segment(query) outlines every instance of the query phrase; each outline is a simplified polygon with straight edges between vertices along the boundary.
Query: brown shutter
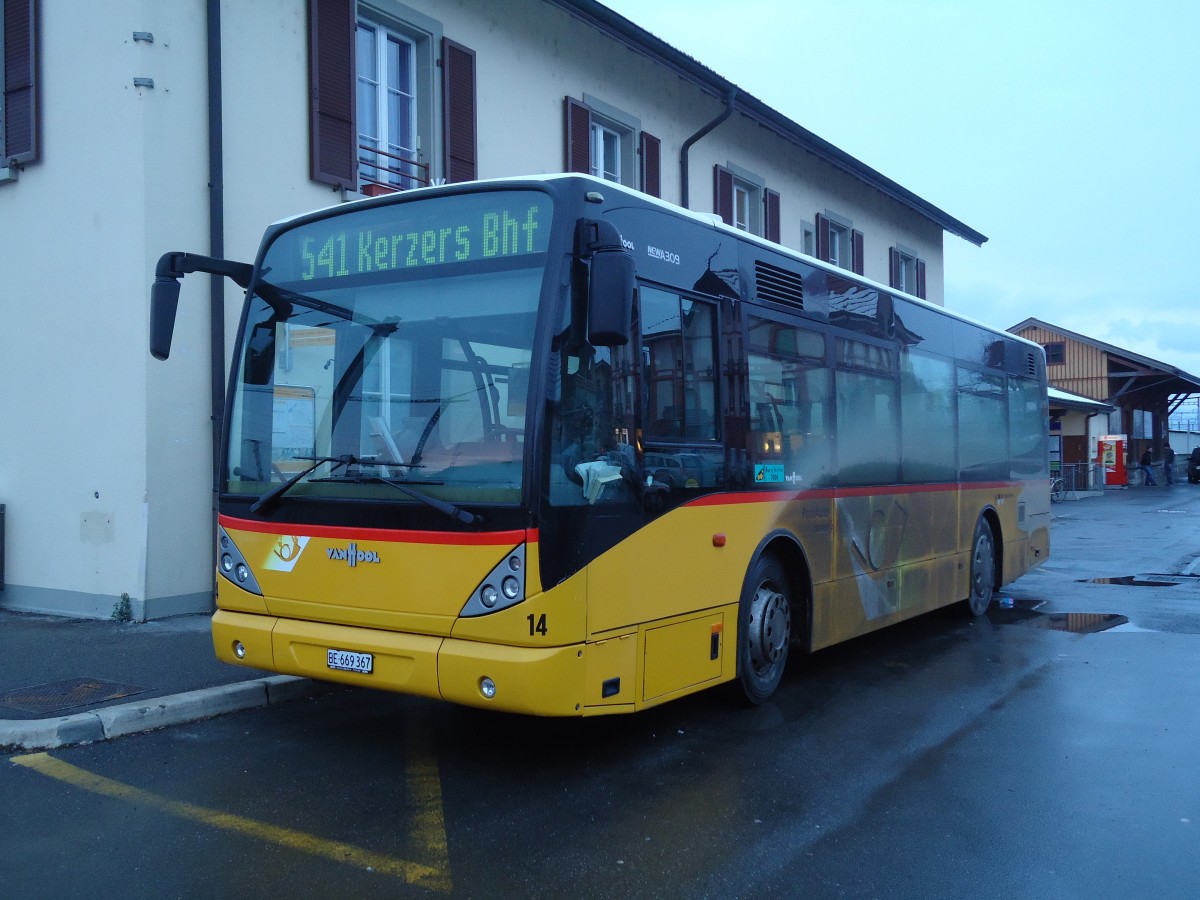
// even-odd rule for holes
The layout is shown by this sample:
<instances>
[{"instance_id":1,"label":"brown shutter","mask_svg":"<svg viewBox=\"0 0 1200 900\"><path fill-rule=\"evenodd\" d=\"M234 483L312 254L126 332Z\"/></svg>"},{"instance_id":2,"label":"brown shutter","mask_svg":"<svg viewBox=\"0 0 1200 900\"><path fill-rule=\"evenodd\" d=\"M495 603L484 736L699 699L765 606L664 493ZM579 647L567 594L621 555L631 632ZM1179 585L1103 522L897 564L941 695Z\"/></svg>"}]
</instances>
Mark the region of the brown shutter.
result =
<instances>
[{"instance_id":1,"label":"brown shutter","mask_svg":"<svg viewBox=\"0 0 1200 900\"><path fill-rule=\"evenodd\" d=\"M779 193L765 188L764 193L764 237L768 240L779 243L781 239L780 198Z\"/></svg>"},{"instance_id":2,"label":"brown shutter","mask_svg":"<svg viewBox=\"0 0 1200 900\"><path fill-rule=\"evenodd\" d=\"M3 48L3 97L0 103L0 165L31 163L39 158L40 117L38 107L38 80L39 62L38 31L38 0L3 0L3 39L0 44Z\"/></svg>"},{"instance_id":3,"label":"brown shutter","mask_svg":"<svg viewBox=\"0 0 1200 900\"><path fill-rule=\"evenodd\" d=\"M565 125L564 152L564 171L571 172L591 173L591 117L589 108L568 96L565 100L564 113Z\"/></svg>"},{"instance_id":4,"label":"brown shutter","mask_svg":"<svg viewBox=\"0 0 1200 900\"><path fill-rule=\"evenodd\" d=\"M918 259L916 262L916 278L917 282L916 289L916 296L923 299L926 299L926 263L922 260Z\"/></svg>"},{"instance_id":5,"label":"brown shutter","mask_svg":"<svg viewBox=\"0 0 1200 900\"><path fill-rule=\"evenodd\" d=\"M713 208L715 213L728 225L733 225L734 177L731 171L719 165L714 165L714 195Z\"/></svg>"},{"instance_id":6,"label":"brown shutter","mask_svg":"<svg viewBox=\"0 0 1200 900\"><path fill-rule=\"evenodd\" d=\"M476 65L475 52L456 42L443 38L442 51L444 174L449 183L472 180L478 177L477 164L477 152Z\"/></svg>"},{"instance_id":7,"label":"brown shutter","mask_svg":"<svg viewBox=\"0 0 1200 900\"><path fill-rule=\"evenodd\" d=\"M851 233L852 255L852 271L860 275L864 274L864 239L862 231L852 230Z\"/></svg>"},{"instance_id":8,"label":"brown shutter","mask_svg":"<svg viewBox=\"0 0 1200 900\"><path fill-rule=\"evenodd\" d=\"M817 245L817 258L828 263L830 256L830 224L828 218L823 215L818 213L816 217Z\"/></svg>"},{"instance_id":9,"label":"brown shutter","mask_svg":"<svg viewBox=\"0 0 1200 900\"><path fill-rule=\"evenodd\" d=\"M661 186L660 139L642 131L639 138L639 150L641 165L641 186L643 192L655 197L661 197Z\"/></svg>"},{"instance_id":10,"label":"brown shutter","mask_svg":"<svg viewBox=\"0 0 1200 900\"><path fill-rule=\"evenodd\" d=\"M310 176L315 181L353 190L357 189L357 143L355 86L355 3L351 0L309 0L310 166Z\"/></svg>"},{"instance_id":11,"label":"brown shutter","mask_svg":"<svg viewBox=\"0 0 1200 900\"><path fill-rule=\"evenodd\" d=\"M894 246L889 249L889 286L896 288L900 288L900 253Z\"/></svg>"}]
</instances>

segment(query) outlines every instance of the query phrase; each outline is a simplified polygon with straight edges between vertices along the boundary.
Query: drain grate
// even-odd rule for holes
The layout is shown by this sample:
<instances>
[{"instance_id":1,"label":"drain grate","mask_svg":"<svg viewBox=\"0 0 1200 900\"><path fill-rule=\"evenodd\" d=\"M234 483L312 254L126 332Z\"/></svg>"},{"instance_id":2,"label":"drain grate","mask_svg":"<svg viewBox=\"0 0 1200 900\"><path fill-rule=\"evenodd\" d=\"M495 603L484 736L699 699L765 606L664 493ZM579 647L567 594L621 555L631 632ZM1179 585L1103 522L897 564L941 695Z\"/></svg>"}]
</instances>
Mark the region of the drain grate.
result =
<instances>
[{"instance_id":1,"label":"drain grate","mask_svg":"<svg viewBox=\"0 0 1200 900\"><path fill-rule=\"evenodd\" d=\"M146 688L94 678L76 678L0 692L0 707L4 706L24 712L36 714L52 714L92 704L123 698L144 692Z\"/></svg>"}]
</instances>

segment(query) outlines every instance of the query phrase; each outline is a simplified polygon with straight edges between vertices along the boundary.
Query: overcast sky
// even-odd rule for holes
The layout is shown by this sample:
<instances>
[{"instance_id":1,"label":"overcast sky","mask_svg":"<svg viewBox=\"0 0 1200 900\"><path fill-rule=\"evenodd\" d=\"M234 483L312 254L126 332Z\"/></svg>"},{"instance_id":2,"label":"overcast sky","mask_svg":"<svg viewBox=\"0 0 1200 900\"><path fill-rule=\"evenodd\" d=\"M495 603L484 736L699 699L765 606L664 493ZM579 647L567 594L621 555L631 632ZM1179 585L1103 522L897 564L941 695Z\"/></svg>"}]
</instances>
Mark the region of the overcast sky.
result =
<instances>
[{"instance_id":1,"label":"overcast sky","mask_svg":"<svg viewBox=\"0 0 1200 900\"><path fill-rule=\"evenodd\" d=\"M946 307L1005 329L1031 316L1168 363L1200 378L1200 176L1200 2L1191 0L1125 2L1069 0L917 0L903 4L882 0L737 0L601 0L613 9L795 121L990 238L982 247L945 235Z\"/></svg>"}]
</instances>

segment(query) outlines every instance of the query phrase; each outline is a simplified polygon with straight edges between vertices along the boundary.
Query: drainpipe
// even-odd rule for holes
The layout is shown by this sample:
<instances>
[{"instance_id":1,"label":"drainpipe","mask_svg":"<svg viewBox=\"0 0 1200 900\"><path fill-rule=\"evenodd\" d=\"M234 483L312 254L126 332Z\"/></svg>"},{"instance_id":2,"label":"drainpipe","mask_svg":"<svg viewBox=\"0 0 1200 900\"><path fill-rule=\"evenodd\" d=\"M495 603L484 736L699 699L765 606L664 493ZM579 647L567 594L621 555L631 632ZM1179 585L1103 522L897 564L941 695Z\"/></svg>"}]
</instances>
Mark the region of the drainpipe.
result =
<instances>
[{"instance_id":1,"label":"drainpipe","mask_svg":"<svg viewBox=\"0 0 1200 900\"><path fill-rule=\"evenodd\" d=\"M688 154L691 146L702 138L732 115L737 94L737 87L731 87L726 99L726 108L721 114L690 137L683 143L680 153L681 181L681 204L684 209L689 208L689 169Z\"/></svg>"},{"instance_id":2,"label":"drainpipe","mask_svg":"<svg viewBox=\"0 0 1200 900\"><path fill-rule=\"evenodd\" d=\"M219 259L224 257L223 152L221 0L207 0L207 52L209 191L209 255ZM210 374L213 470L211 506L212 518L212 559L216 559L216 544L221 438L226 377L225 350L224 276L210 274ZM214 568L213 597L216 589Z\"/></svg>"}]
</instances>

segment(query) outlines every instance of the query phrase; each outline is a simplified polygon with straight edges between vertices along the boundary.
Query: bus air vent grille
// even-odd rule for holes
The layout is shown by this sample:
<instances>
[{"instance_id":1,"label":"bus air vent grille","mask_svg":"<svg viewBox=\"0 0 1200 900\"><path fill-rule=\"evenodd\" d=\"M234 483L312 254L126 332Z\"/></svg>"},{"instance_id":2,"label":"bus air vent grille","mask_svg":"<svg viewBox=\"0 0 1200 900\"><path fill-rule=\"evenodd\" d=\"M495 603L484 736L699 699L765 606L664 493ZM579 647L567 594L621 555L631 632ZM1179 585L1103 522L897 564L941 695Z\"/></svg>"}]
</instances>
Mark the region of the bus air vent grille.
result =
<instances>
[{"instance_id":1,"label":"bus air vent grille","mask_svg":"<svg viewBox=\"0 0 1200 900\"><path fill-rule=\"evenodd\" d=\"M1027 374L1031 377L1037 377L1037 361L1035 355L1032 353L1027 353Z\"/></svg>"},{"instance_id":2,"label":"bus air vent grille","mask_svg":"<svg viewBox=\"0 0 1200 900\"><path fill-rule=\"evenodd\" d=\"M755 263L756 295L758 299L767 300L804 310L803 281L800 275L759 260Z\"/></svg>"}]
</instances>

